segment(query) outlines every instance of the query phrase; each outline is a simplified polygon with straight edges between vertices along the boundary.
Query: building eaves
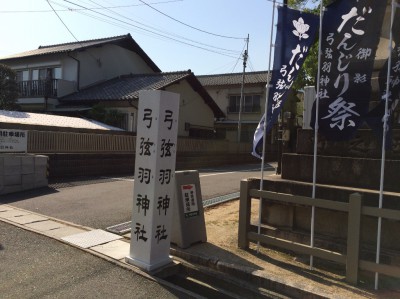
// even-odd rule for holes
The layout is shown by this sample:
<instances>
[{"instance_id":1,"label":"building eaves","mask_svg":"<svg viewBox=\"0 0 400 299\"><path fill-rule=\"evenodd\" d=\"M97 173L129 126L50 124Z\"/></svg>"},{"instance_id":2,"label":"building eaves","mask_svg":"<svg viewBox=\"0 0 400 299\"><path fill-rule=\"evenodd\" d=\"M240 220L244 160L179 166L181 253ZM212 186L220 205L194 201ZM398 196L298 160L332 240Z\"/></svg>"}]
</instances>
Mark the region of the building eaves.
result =
<instances>
[{"instance_id":1,"label":"building eaves","mask_svg":"<svg viewBox=\"0 0 400 299\"><path fill-rule=\"evenodd\" d=\"M232 73L228 74L203 75L197 76L202 85L206 87L219 86L224 86L241 85L243 78L243 73ZM261 71L259 72L249 72L245 73L245 84L266 84L268 77L268 71Z\"/></svg>"},{"instance_id":2,"label":"building eaves","mask_svg":"<svg viewBox=\"0 0 400 299\"><path fill-rule=\"evenodd\" d=\"M138 74L121 76L98 84L87 88L73 94L64 97L60 99L61 102L70 104L88 102L100 102L105 101L109 102L118 101L132 101L138 99L140 90L162 90L173 84L177 83L182 80L187 80L194 90L203 98L206 103L213 110L215 117L219 118L224 117L224 114L204 88L196 78L190 70L188 71L147 74Z\"/></svg>"},{"instance_id":3,"label":"building eaves","mask_svg":"<svg viewBox=\"0 0 400 299\"><path fill-rule=\"evenodd\" d=\"M108 44L115 44L137 53L152 69L153 71L158 72L162 71L158 67L134 40L130 34L118 36L113 37L89 40L67 43L44 46L39 46L39 48L32 50L7 56L3 57L0 57L0 62L4 62L11 61L19 59L41 56L63 53L69 53L77 51L82 51L89 48L102 46Z\"/></svg>"},{"instance_id":4,"label":"building eaves","mask_svg":"<svg viewBox=\"0 0 400 299\"><path fill-rule=\"evenodd\" d=\"M181 80L190 74L187 72L172 72L170 73L140 74L128 75L121 76L98 84L87 88L73 94L64 97L60 100L64 102L89 101L115 101L134 100L138 98L140 90L157 90L162 89L176 82Z\"/></svg>"}]
</instances>

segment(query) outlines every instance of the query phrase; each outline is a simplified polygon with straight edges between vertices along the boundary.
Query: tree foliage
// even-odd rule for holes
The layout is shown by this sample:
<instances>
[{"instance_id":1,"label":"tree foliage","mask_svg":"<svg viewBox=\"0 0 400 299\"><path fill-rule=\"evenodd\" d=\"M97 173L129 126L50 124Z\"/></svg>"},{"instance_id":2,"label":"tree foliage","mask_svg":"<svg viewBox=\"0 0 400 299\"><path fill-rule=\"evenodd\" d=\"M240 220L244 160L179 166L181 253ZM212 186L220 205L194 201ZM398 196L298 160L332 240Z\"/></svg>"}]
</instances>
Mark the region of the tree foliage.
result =
<instances>
[{"instance_id":1,"label":"tree foliage","mask_svg":"<svg viewBox=\"0 0 400 299\"><path fill-rule=\"evenodd\" d=\"M16 78L16 73L9 67L0 63L0 109L5 110L19 110L16 102L18 98L18 88Z\"/></svg>"},{"instance_id":2,"label":"tree foliage","mask_svg":"<svg viewBox=\"0 0 400 299\"><path fill-rule=\"evenodd\" d=\"M115 127L120 127L122 119L123 119L123 114L117 110L116 109L112 109L108 110L104 105L98 104L94 106L93 106L89 113L89 117L93 119Z\"/></svg>"}]
</instances>

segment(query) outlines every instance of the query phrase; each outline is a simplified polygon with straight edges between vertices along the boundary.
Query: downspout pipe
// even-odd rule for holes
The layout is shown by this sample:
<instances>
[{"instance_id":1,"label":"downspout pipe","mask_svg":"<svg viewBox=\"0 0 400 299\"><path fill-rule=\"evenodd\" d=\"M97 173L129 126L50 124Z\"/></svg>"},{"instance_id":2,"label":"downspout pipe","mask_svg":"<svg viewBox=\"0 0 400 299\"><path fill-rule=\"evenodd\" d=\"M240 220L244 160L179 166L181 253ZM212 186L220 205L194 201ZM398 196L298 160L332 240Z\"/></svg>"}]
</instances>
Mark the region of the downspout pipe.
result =
<instances>
[{"instance_id":1,"label":"downspout pipe","mask_svg":"<svg viewBox=\"0 0 400 299\"><path fill-rule=\"evenodd\" d=\"M77 62L77 91L80 91L80 65L81 61L76 58L72 56L69 53L66 55Z\"/></svg>"}]
</instances>

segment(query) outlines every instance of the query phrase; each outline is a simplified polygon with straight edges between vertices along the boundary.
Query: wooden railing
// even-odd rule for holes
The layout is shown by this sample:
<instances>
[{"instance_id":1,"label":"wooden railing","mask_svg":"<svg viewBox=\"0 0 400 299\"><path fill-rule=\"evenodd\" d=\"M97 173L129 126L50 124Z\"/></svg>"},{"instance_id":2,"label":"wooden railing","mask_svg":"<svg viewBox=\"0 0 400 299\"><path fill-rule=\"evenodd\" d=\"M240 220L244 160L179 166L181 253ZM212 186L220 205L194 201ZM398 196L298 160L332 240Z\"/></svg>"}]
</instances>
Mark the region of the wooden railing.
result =
<instances>
[{"instance_id":1,"label":"wooden railing","mask_svg":"<svg viewBox=\"0 0 400 299\"><path fill-rule=\"evenodd\" d=\"M400 221L400 211L396 210L382 209L371 207L363 207L361 195L357 193L351 195L348 203L339 202L328 200L305 197L259 190L260 180L258 179L241 180L240 191L240 202L239 221L238 244L239 248L248 249L250 241L278 247L299 253L313 256L346 265L346 281L357 285L359 269L378 273L398 278L400 278L400 267L398 267L361 260L359 256L360 244L361 216L379 217L392 220ZM250 224L251 210L251 198L262 199L266 199L281 203L311 206L319 208L348 213L347 249L346 254L343 254L307 245L262 234L255 233L257 227Z\"/></svg>"}]
</instances>

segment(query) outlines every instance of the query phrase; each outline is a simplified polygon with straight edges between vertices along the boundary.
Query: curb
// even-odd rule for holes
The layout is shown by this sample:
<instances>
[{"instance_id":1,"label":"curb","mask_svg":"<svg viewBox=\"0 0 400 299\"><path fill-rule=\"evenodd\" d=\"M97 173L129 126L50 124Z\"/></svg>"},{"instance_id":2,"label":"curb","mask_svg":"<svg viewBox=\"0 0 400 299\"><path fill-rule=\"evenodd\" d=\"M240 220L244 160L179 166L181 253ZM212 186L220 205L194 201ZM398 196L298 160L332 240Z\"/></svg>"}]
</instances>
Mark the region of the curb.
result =
<instances>
[{"instance_id":1,"label":"curb","mask_svg":"<svg viewBox=\"0 0 400 299\"><path fill-rule=\"evenodd\" d=\"M26 225L17 223L5 218L0 218L0 223L3 222L8 224L33 233L52 239L60 243L80 250L85 253L87 253L102 259L126 270L131 271L147 279L158 283L164 286L177 291L182 295L188 296L184 298L201 298L196 294L190 291L180 287L163 279L141 270L141 269L136 267L117 259L113 258L101 253L95 251L89 248L83 248L81 247L63 240L63 239L55 237L49 234L44 231L37 230L26 226ZM0 204L0 206L8 207L12 209L26 212L33 215L41 216L53 221L63 224L67 226L81 229L86 231L90 231L95 229L85 226L76 224L41 214L36 213L31 211L15 207L5 204ZM130 240L125 237L122 238L126 241Z\"/></svg>"},{"instance_id":2,"label":"curb","mask_svg":"<svg viewBox=\"0 0 400 299\"><path fill-rule=\"evenodd\" d=\"M196 264L200 266L208 267L216 271L230 275L235 278L247 282L251 283L258 287L262 287L295 298L301 298L320 299L331 298L321 294L316 289L313 292L305 290L302 286L297 286L289 282L268 277L261 271L253 268L224 262L215 257L209 257L202 255L195 255L172 247L170 250L171 255L175 256L189 263Z\"/></svg>"}]
</instances>

